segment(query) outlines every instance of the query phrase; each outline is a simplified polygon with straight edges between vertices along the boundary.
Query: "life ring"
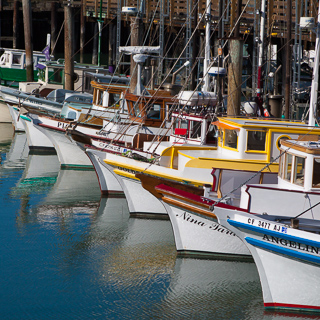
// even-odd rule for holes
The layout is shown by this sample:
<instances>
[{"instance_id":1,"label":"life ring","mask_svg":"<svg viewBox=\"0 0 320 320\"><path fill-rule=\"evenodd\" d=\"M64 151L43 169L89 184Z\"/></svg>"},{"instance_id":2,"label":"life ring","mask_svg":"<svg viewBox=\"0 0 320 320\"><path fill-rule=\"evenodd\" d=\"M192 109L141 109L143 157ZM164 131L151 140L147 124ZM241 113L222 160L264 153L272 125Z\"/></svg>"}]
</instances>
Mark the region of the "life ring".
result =
<instances>
[{"instance_id":1,"label":"life ring","mask_svg":"<svg viewBox=\"0 0 320 320\"><path fill-rule=\"evenodd\" d=\"M3 54L0 59L0 65L4 65L5 63L6 58L5 54Z\"/></svg>"}]
</instances>

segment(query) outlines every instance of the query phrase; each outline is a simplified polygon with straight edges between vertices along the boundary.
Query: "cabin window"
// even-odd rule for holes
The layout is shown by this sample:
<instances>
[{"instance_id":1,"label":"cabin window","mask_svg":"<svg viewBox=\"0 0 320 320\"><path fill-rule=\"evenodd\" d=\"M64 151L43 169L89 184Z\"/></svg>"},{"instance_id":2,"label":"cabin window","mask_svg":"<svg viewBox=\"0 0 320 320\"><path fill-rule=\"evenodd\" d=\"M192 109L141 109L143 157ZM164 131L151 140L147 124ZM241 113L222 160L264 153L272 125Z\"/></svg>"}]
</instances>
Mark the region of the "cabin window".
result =
<instances>
[{"instance_id":1,"label":"cabin window","mask_svg":"<svg viewBox=\"0 0 320 320\"><path fill-rule=\"evenodd\" d=\"M210 123L206 123L208 124L208 129L206 135L206 143L209 144L216 144L217 136L217 127L214 125Z\"/></svg>"},{"instance_id":2,"label":"cabin window","mask_svg":"<svg viewBox=\"0 0 320 320\"><path fill-rule=\"evenodd\" d=\"M109 99L108 106L120 107L119 106L120 94L116 93L109 93Z\"/></svg>"},{"instance_id":3,"label":"cabin window","mask_svg":"<svg viewBox=\"0 0 320 320\"><path fill-rule=\"evenodd\" d=\"M314 159L313 174L312 187L320 187L320 158L316 158Z\"/></svg>"},{"instance_id":4,"label":"cabin window","mask_svg":"<svg viewBox=\"0 0 320 320\"><path fill-rule=\"evenodd\" d=\"M102 99L101 101L102 95L102 91L101 91L97 89L95 93L95 97L94 102L96 105L101 105L102 103Z\"/></svg>"},{"instance_id":5,"label":"cabin window","mask_svg":"<svg viewBox=\"0 0 320 320\"><path fill-rule=\"evenodd\" d=\"M225 129L224 132L224 146L231 148L233 148L237 149L237 142L238 138L237 131L235 130Z\"/></svg>"},{"instance_id":6,"label":"cabin window","mask_svg":"<svg viewBox=\"0 0 320 320\"><path fill-rule=\"evenodd\" d=\"M12 63L15 64L19 64L20 66L21 62L21 55L17 54L13 54Z\"/></svg>"},{"instance_id":7,"label":"cabin window","mask_svg":"<svg viewBox=\"0 0 320 320\"><path fill-rule=\"evenodd\" d=\"M293 183L300 186L304 186L304 182L305 164L305 158L301 157L295 156L294 166L293 177Z\"/></svg>"},{"instance_id":8,"label":"cabin window","mask_svg":"<svg viewBox=\"0 0 320 320\"><path fill-rule=\"evenodd\" d=\"M134 115L137 117L141 117L141 111L140 113L139 103L136 101L134 104Z\"/></svg>"},{"instance_id":9,"label":"cabin window","mask_svg":"<svg viewBox=\"0 0 320 320\"><path fill-rule=\"evenodd\" d=\"M149 109L149 110L147 114L147 119L160 119L161 117L161 105L159 104L153 104Z\"/></svg>"},{"instance_id":10,"label":"cabin window","mask_svg":"<svg viewBox=\"0 0 320 320\"><path fill-rule=\"evenodd\" d=\"M174 123L173 121L172 131L174 135L181 135L186 136L188 132L188 122L186 119L176 118L174 116Z\"/></svg>"},{"instance_id":11,"label":"cabin window","mask_svg":"<svg viewBox=\"0 0 320 320\"><path fill-rule=\"evenodd\" d=\"M264 131L253 131L249 130L251 131L247 131L247 151L252 151L250 150L259 151L265 151L266 139L266 132Z\"/></svg>"},{"instance_id":12,"label":"cabin window","mask_svg":"<svg viewBox=\"0 0 320 320\"><path fill-rule=\"evenodd\" d=\"M202 122L200 121L190 121L190 138L193 139L201 139L201 126Z\"/></svg>"},{"instance_id":13,"label":"cabin window","mask_svg":"<svg viewBox=\"0 0 320 320\"><path fill-rule=\"evenodd\" d=\"M285 157L285 161L284 176L283 175L284 180L291 181L291 177L292 165L293 156L291 154L287 153Z\"/></svg>"}]
</instances>

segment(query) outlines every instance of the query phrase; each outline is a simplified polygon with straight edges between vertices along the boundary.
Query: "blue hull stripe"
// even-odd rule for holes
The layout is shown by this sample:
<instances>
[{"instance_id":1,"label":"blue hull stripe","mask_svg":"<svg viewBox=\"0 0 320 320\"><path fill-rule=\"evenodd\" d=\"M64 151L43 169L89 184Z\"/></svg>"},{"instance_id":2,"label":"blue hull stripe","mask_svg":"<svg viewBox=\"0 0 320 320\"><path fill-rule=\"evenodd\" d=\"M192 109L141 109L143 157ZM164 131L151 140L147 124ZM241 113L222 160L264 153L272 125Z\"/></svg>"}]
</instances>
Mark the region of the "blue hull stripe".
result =
<instances>
[{"instance_id":1,"label":"blue hull stripe","mask_svg":"<svg viewBox=\"0 0 320 320\"><path fill-rule=\"evenodd\" d=\"M235 227L238 228L246 229L257 233L260 233L268 235L275 237L279 237L286 240L300 242L298 243L314 246L320 248L320 242L294 236L290 235L280 232L278 232L271 230L254 226L244 223L236 221L229 219L227 219L227 221L230 225Z\"/></svg>"},{"instance_id":2,"label":"blue hull stripe","mask_svg":"<svg viewBox=\"0 0 320 320\"><path fill-rule=\"evenodd\" d=\"M279 253L280 254L303 260L310 262L319 264L320 262L320 257L315 256L286 248L275 245L256 239L248 237L245 237L245 240L250 244L254 246L258 247L275 252Z\"/></svg>"}]
</instances>

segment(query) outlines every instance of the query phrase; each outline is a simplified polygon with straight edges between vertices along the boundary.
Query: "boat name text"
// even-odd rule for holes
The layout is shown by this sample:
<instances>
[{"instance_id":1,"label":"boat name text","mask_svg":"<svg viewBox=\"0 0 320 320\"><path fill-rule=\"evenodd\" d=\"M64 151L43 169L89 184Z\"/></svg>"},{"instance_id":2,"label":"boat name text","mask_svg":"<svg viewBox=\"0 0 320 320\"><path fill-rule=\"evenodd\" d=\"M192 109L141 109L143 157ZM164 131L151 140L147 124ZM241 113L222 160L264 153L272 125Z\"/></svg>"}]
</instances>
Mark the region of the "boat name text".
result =
<instances>
[{"instance_id":1,"label":"boat name text","mask_svg":"<svg viewBox=\"0 0 320 320\"><path fill-rule=\"evenodd\" d=\"M214 222L210 224L207 223L203 221L199 220L195 218L191 215L186 212L183 212L183 213L179 215L177 213L177 217L180 218L184 219L183 220L192 224L197 225L200 227L208 227L210 230L215 231L226 234L227 235L236 236L234 233L220 225L220 224Z\"/></svg>"},{"instance_id":2,"label":"boat name text","mask_svg":"<svg viewBox=\"0 0 320 320\"><path fill-rule=\"evenodd\" d=\"M304 244L294 241L283 239L277 237L271 236L264 234L263 236L263 240L266 241L273 243L279 244L285 247L288 247L311 253L313 253L319 255L319 249L320 248L305 244Z\"/></svg>"}]
</instances>

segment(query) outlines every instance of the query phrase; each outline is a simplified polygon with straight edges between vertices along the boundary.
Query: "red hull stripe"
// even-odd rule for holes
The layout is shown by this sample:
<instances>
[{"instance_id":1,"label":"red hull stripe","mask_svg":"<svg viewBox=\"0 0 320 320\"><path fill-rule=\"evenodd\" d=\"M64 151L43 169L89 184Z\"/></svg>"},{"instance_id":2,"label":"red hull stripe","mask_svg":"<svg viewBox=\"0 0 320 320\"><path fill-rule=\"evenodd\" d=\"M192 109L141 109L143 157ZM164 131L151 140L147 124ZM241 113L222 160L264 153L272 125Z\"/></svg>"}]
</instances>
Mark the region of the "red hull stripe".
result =
<instances>
[{"instance_id":1,"label":"red hull stripe","mask_svg":"<svg viewBox=\"0 0 320 320\"><path fill-rule=\"evenodd\" d=\"M315 310L319 310L320 312L320 306L316 306L300 305L293 304L277 303L264 303L264 306L267 308L279 308L296 309Z\"/></svg>"},{"instance_id":2,"label":"red hull stripe","mask_svg":"<svg viewBox=\"0 0 320 320\"><path fill-rule=\"evenodd\" d=\"M156 186L156 190L160 191L158 192L164 191L169 192L173 195L176 195L185 198L185 201L188 202L188 200L192 200L192 201L201 203L202 204L211 205L215 205L216 201L206 198L202 196L195 195L186 191L182 190L163 184L160 184ZM223 208L234 209L240 211L248 212L247 210L229 205L221 202L216 205Z\"/></svg>"}]
</instances>

